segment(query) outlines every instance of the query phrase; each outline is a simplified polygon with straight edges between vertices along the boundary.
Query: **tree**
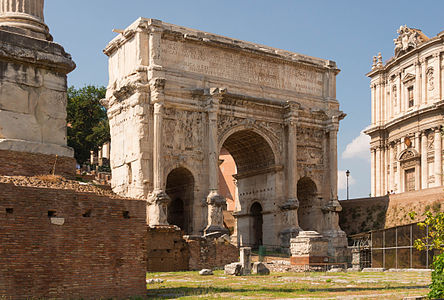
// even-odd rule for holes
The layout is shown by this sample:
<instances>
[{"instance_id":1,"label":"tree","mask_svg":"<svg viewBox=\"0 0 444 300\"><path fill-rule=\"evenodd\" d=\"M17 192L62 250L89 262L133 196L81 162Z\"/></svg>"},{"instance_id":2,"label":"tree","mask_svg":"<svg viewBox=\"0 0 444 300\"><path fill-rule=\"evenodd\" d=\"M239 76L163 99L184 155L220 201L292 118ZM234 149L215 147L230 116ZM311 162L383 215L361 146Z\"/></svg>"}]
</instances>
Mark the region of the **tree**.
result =
<instances>
[{"instance_id":1,"label":"tree","mask_svg":"<svg viewBox=\"0 0 444 300\"><path fill-rule=\"evenodd\" d=\"M96 151L104 143L110 140L109 125L105 108L100 104L100 100L105 97L106 87L98 87L89 85L79 89L72 87L68 88L67 119L68 127L67 129L68 141L68 146L74 148L75 153L75 157L78 163L82 164L89 159L91 150Z\"/></svg>"},{"instance_id":2,"label":"tree","mask_svg":"<svg viewBox=\"0 0 444 300\"><path fill-rule=\"evenodd\" d=\"M444 212L439 212L434 215L431 211L426 211L424 215L426 217L424 221L418 223L418 226L423 229L428 228L427 236L421 239L417 239L414 243L415 248L419 250L424 250L428 247L430 249L437 249L441 254L434 256L433 261L432 283L430 286L430 291L427 297L434 299L444 299ZM410 212L410 216L413 220L416 214L415 212Z\"/></svg>"}]
</instances>

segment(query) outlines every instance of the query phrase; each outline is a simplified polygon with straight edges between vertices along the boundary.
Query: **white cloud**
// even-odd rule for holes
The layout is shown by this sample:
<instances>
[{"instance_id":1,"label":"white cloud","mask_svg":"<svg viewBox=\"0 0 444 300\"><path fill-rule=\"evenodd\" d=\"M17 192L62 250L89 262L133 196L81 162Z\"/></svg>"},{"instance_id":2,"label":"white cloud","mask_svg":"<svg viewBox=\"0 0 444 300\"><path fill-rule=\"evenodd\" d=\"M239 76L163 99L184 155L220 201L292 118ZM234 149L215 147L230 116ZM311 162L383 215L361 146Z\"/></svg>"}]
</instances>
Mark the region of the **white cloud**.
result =
<instances>
[{"instance_id":1,"label":"white cloud","mask_svg":"<svg viewBox=\"0 0 444 300\"><path fill-rule=\"evenodd\" d=\"M367 135L362 131L361 131L360 135L354 139L353 140L352 142L347 145L345 150L342 154L342 158L344 159L355 158L362 158L368 160L370 160L370 137Z\"/></svg>"},{"instance_id":2,"label":"white cloud","mask_svg":"<svg viewBox=\"0 0 444 300\"><path fill-rule=\"evenodd\" d=\"M347 181L346 174L346 170L338 170L338 190L345 190L347 187ZM356 182L352 175L350 173L349 180L349 187L355 183Z\"/></svg>"}]
</instances>

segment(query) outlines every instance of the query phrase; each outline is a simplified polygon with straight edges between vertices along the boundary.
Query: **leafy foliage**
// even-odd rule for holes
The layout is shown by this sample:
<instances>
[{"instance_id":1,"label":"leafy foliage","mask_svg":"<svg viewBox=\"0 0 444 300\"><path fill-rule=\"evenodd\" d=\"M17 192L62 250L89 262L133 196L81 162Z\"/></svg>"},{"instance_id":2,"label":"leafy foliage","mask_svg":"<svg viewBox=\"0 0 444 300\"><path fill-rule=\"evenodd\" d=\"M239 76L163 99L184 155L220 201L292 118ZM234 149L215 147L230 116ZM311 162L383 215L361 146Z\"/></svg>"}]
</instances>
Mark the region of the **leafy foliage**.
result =
<instances>
[{"instance_id":1,"label":"leafy foliage","mask_svg":"<svg viewBox=\"0 0 444 300\"><path fill-rule=\"evenodd\" d=\"M68 146L74 148L75 152L75 157L78 163L82 164L87 161L90 156L90 150L96 151L104 143L110 140L109 125L105 108L100 103L100 99L104 99L106 91L105 87L98 87L89 85L82 88L76 89L72 86L68 90L67 119L68 125L67 136L68 134Z\"/></svg>"},{"instance_id":2,"label":"leafy foliage","mask_svg":"<svg viewBox=\"0 0 444 300\"><path fill-rule=\"evenodd\" d=\"M430 286L430 291L427 297L434 299L440 299L444 298L444 252L442 252L444 249L444 212L439 212L434 215L431 211L426 211L424 215L427 218L422 222L418 223L418 227L424 228L428 227L428 235L421 239L417 239L414 243L415 248L419 250L425 250L427 246L431 249L438 249L442 253L434 256L432 277L432 283ZM414 211L409 214L412 219L417 215Z\"/></svg>"}]
</instances>

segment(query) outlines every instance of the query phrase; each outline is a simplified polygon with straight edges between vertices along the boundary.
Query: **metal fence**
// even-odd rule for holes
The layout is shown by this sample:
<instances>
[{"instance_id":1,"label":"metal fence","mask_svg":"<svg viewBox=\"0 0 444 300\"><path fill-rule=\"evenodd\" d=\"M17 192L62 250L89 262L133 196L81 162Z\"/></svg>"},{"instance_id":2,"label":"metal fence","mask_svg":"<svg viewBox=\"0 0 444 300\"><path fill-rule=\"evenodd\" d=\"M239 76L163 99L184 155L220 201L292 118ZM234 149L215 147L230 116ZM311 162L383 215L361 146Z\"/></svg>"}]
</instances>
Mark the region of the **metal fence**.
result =
<instances>
[{"instance_id":1,"label":"metal fence","mask_svg":"<svg viewBox=\"0 0 444 300\"><path fill-rule=\"evenodd\" d=\"M355 249L359 249L361 261L361 267L386 268L384 269L397 268L430 268L434 256L436 251L427 246L424 251L419 251L413 246L415 240L424 238L428 246L428 227L421 228L415 223L412 224L374 231L363 234L355 235L351 236L352 242Z\"/></svg>"}]
</instances>

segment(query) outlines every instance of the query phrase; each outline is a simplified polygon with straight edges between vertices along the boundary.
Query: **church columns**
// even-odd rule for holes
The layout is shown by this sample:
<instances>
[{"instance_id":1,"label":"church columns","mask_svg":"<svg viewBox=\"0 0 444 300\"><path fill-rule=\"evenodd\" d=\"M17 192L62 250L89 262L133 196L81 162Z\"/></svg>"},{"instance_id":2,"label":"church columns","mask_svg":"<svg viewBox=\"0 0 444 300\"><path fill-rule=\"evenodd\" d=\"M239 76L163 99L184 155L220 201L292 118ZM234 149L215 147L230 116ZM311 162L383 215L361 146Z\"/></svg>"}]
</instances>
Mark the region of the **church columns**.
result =
<instances>
[{"instance_id":1,"label":"church columns","mask_svg":"<svg viewBox=\"0 0 444 300\"><path fill-rule=\"evenodd\" d=\"M427 104L427 76L426 71L427 67L425 58L420 60L421 68L421 104L423 105Z\"/></svg>"},{"instance_id":2,"label":"church columns","mask_svg":"<svg viewBox=\"0 0 444 300\"><path fill-rule=\"evenodd\" d=\"M394 191L395 181L395 174L394 169L395 171L395 165L394 148L394 144L392 143L390 143L389 148L389 162L390 166L389 175L389 188L388 188L390 192Z\"/></svg>"},{"instance_id":3,"label":"church columns","mask_svg":"<svg viewBox=\"0 0 444 300\"><path fill-rule=\"evenodd\" d=\"M435 186L441 186L442 182L442 148L441 133L440 126L437 126L439 127L434 128L434 170Z\"/></svg>"},{"instance_id":4,"label":"church columns","mask_svg":"<svg viewBox=\"0 0 444 300\"><path fill-rule=\"evenodd\" d=\"M163 124L164 96L164 91L165 79L161 78L155 78L150 81L151 95L151 101L154 105L154 129L153 137L154 135L153 144L153 190L148 197L148 203L147 212L150 226L168 225L167 218L167 206L170 200L164 189L164 176L163 171L164 169L162 156L163 148L163 132L162 134Z\"/></svg>"},{"instance_id":5,"label":"church columns","mask_svg":"<svg viewBox=\"0 0 444 300\"><path fill-rule=\"evenodd\" d=\"M421 189L421 177L420 166L420 162L418 159L415 168L415 190L417 190ZM418 152L416 153L420 153L420 134L421 133L417 132L415 134L415 142L414 140L415 146L415 150Z\"/></svg>"},{"instance_id":6,"label":"church columns","mask_svg":"<svg viewBox=\"0 0 444 300\"><path fill-rule=\"evenodd\" d=\"M375 170L376 156L376 152L375 148L371 148L371 187L371 196L374 197L376 196L376 174Z\"/></svg>"},{"instance_id":7,"label":"church columns","mask_svg":"<svg viewBox=\"0 0 444 300\"><path fill-rule=\"evenodd\" d=\"M217 129L217 124L219 105L225 91L218 88L213 88L210 92L211 95L207 107L209 127L208 130L208 156L209 178L209 192L206 201L208 208L208 224L204 231L207 234L214 232L226 233L227 231L223 225L223 209L226 204L225 198L219 195L218 188L219 157Z\"/></svg>"},{"instance_id":8,"label":"church columns","mask_svg":"<svg viewBox=\"0 0 444 300\"><path fill-rule=\"evenodd\" d=\"M415 74L414 93L415 93L414 98L415 106L420 106L421 104L421 82L420 78L421 74L421 67L419 61L418 61L414 63L415 67Z\"/></svg>"},{"instance_id":9,"label":"church columns","mask_svg":"<svg viewBox=\"0 0 444 300\"><path fill-rule=\"evenodd\" d=\"M427 138L426 131L422 131L421 134L421 152L420 150L421 158L421 188L424 189L428 187L428 172L427 151Z\"/></svg>"},{"instance_id":10,"label":"church columns","mask_svg":"<svg viewBox=\"0 0 444 300\"><path fill-rule=\"evenodd\" d=\"M396 161L397 171L396 175L397 189L397 193L401 193L403 192L402 185L401 170L401 166L400 162L398 158L401 151L402 151L401 145L398 141L395 146L397 147L397 156Z\"/></svg>"}]
</instances>

